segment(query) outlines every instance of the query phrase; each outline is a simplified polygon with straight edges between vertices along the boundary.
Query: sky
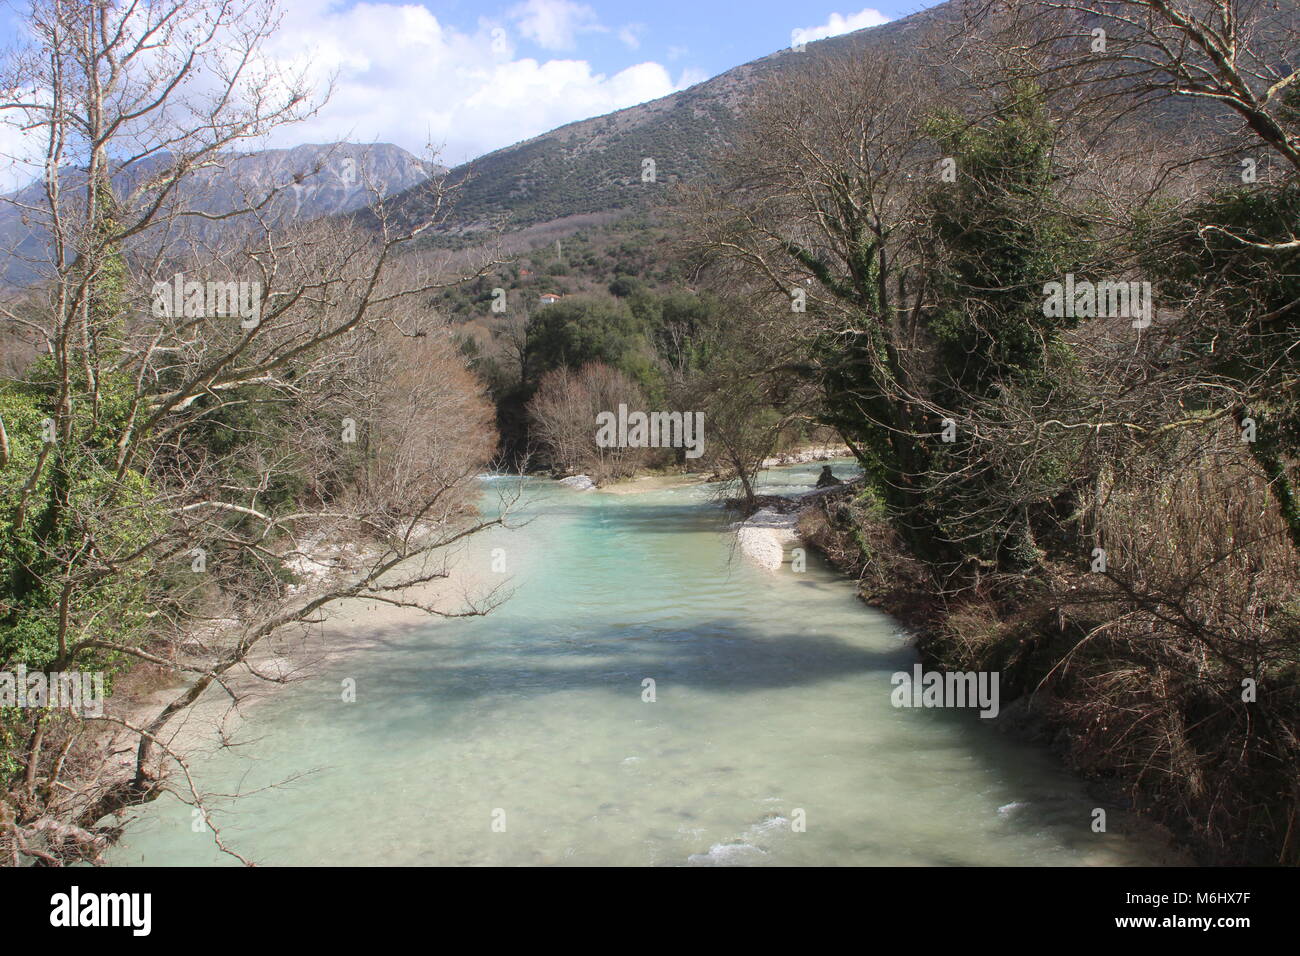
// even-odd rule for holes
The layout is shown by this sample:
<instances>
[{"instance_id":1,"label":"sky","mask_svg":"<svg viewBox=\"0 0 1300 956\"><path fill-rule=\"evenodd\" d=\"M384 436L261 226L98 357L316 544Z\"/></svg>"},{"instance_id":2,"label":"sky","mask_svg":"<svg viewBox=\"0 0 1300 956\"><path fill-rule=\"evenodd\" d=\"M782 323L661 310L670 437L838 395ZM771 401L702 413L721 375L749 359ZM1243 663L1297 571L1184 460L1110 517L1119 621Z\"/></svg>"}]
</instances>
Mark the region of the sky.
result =
<instances>
[{"instance_id":1,"label":"sky","mask_svg":"<svg viewBox=\"0 0 1300 956\"><path fill-rule=\"evenodd\" d=\"M934 4L928 0L850 0L850 4L777 0L378 0L281 0L284 27L271 39L265 53L289 65L308 66L317 84L334 75L334 95L316 118L276 132L266 147L339 141L392 142L426 158L432 145L442 163L452 166L573 121L596 116L663 96L790 45L796 29L810 41L897 19ZM0 10L0 39L17 29L13 7Z\"/></svg>"}]
</instances>

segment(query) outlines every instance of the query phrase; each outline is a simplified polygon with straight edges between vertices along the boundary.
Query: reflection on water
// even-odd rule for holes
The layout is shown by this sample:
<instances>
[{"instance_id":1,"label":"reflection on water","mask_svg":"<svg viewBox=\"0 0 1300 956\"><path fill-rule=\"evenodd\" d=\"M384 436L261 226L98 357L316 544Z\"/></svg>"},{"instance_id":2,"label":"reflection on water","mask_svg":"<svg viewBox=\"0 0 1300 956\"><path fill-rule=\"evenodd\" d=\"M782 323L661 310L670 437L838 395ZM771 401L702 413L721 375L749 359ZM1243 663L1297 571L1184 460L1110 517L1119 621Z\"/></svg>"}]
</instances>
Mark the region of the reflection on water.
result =
<instances>
[{"instance_id":1,"label":"reflection on water","mask_svg":"<svg viewBox=\"0 0 1300 956\"><path fill-rule=\"evenodd\" d=\"M207 790L246 793L299 774L291 784L243 796L217 816L226 841L246 855L268 864L1051 864L1144 862L1143 852L1120 837L1090 831L1092 801L1041 752L1008 740L969 713L891 707L889 677L915 660L892 621L858 603L850 585L810 557L807 573L767 574L732 556L724 518L700 486L623 496L573 491L531 478L522 482L528 524L478 539L462 559L488 570L493 548L504 548L515 596L488 618L431 622L417 629L375 633L373 642L259 704L243 734L256 740L201 762L198 775ZM116 863L193 864L232 862L191 826L191 809L166 797L145 810L110 858ZM768 475L767 491L810 487L821 466L809 464ZM340 701L343 679L356 679L357 702ZM642 700L646 679L654 681L654 702Z\"/></svg>"}]
</instances>

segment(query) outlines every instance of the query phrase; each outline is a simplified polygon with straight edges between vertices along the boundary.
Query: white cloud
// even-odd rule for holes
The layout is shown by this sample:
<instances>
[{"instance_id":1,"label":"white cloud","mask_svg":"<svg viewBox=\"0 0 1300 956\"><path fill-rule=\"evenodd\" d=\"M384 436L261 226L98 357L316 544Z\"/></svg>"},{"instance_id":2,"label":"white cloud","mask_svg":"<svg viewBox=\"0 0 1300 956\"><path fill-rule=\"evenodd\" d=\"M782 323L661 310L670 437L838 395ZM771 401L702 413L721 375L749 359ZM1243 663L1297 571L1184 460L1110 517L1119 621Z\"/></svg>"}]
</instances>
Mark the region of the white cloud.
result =
<instances>
[{"instance_id":1,"label":"white cloud","mask_svg":"<svg viewBox=\"0 0 1300 956\"><path fill-rule=\"evenodd\" d=\"M569 51L575 48L577 34L591 32L605 32L606 28L600 25L595 10L588 6L567 0L526 0L510 10L509 16L517 22L521 34L544 49L556 51Z\"/></svg>"},{"instance_id":2,"label":"white cloud","mask_svg":"<svg viewBox=\"0 0 1300 956\"><path fill-rule=\"evenodd\" d=\"M571 122L664 96L702 79L693 70L681 73L676 82L662 64L647 61L608 75L594 71L588 62L577 59L519 59L499 23L484 19L471 34L443 25L425 6L367 1L348 9L336 9L330 0L295 0L285 24L268 51L283 63L309 64L312 77L320 82L336 73L333 98L317 118L277 131L270 146L343 140L392 142L421 155L427 142L444 147L440 160L450 166Z\"/></svg>"},{"instance_id":3,"label":"white cloud","mask_svg":"<svg viewBox=\"0 0 1300 956\"><path fill-rule=\"evenodd\" d=\"M40 176L43 169L43 145L39 133L23 133L16 124L18 117L13 117L0 124L0 193L6 193L27 185Z\"/></svg>"},{"instance_id":4,"label":"white cloud","mask_svg":"<svg viewBox=\"0 0 1300 956\"><path fill-rule=\"evenodd\" d=\"M517 123L520 116L527 116L529 128L507 138L510 142L551 129L577 119L598 115L661 96L678 88L662 65L652 62L635 65L608 77L592 73L589 63L573 60L553 60L542 63L529 59L507 63L494 72L492 82L484 84L464 103L466 112L492 128ZM685 86L694 81L684 73L681 81Z\"/></svg>"},{"instance_id":5,"label":"white cloud","mask_svg":"<svg viewBox=\"0 0 1300 956\"><path fill-rule=\"evenodd\" d=\"M656 99L708 78L698 70L670 71L658 62L643 62L610 74L597 72L586 60L519 58L506 21L482 18L470 32L446 26L427 8L415 2L365 0L345 9L334 0L296 0L287 6L283 26L268 42L263 53L286 68L304 71L308 80L322 89L332 76L335 85L330 100L314 118L275 130L266 140L245 142L244 149L340 141L391 142L424 157L428 143L441 148L440 161L452 166L565 124ZM39 159L40 142L0 123L0 192L27 183L39 173L40 166L15 162L14 157Z\"/></svg>"},{"instance_id":6,"label":"white cloud","mask_svg":"<svg viewBox=\"0 0 1300 956\"><path fill-rule=\"evenodd\" d=\"M632 23L624 26L618 31L618 37L621 42L630 49L634 50L640 48L641 36L646 32L646 25L642 23Z\"/></svg>"},{"instance_id":7,"label":"white cloud","mask_svg":"<svg viewBox=\"0 0 1300 956\"><path fill-rule=\"evenodd\" d=\"M677 83L677 89L683 89L705 81L710 79L710 75L704 71L696 68L685 68L679 76Z\"/></svg>"},{"instance_id":8,"label":"white cloud","mask_svg":"<svg viewBox=\"0 0 1300 956\"><path fill-rule=\"evenodd\" d=\"M845 15L833 12L826 23L819 26L803 27L799 34L805 43L841 35L861 29L877 26L889 22L890 18L879 11L871 8L866 8L858 12Z\"/></svg>"}]
</instances>

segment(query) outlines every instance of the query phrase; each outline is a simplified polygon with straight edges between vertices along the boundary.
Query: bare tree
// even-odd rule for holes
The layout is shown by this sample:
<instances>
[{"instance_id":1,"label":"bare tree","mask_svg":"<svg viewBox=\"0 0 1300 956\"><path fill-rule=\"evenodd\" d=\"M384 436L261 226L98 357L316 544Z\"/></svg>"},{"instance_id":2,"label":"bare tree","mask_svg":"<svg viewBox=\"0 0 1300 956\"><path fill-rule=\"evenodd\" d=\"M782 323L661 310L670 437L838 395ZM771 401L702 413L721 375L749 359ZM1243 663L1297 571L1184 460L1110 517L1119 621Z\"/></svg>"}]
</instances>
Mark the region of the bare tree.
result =
<instances>
[{"instance_id":1,"label":"bare tree","mask_svg":"<svg viewBox=\"0 0 1300 956\"><path fill-rule=\"evenodd\" d=\"M170 739L169 727L214 685L237 698L227 681L264 638L293 623L317 621L329 604L356 596L444 615L484 613L493 595L459 608L425 598L416 586L448 577L446 555L468 536L503 519L481 519L473 508L472 479L491 455L490 409L450 346L444 324L423 306L431 291L489 271L488 260L467 272L404 250L445 213L451 192L433 180L422 220L398 224L375 191L372 230L341 223L296 225L273 211L299 176L238 196L199 196L197 172L228 161L235 148L315 109L304 80L263 59L260 48L280 22L270 0L181 0L129 3L34 0L29 17L33 40L0 73L0 113L44 143L44 199L22 213L39 222L48 245L33 261L44 281L2 319L40 344L41 354L20 379L0 383L0 478L6 539L0 555L5 581L0 617L1 664L23 661L48 671L103 670L120 661L148 663L184 678L184 690L143 724L52 709L30 711L7 731L20 740L0 803L0 842L9 860L94 860L117 831L105 818L152 799L173 784L200 809L206 800ZM341 535L364 543L366 560L313 581L292 582L294 562ZM91 759L105 722L134 739L135 759L127 775ZM219 619L238 622L201 653L183 650L182 639ZM239 219L240 230L212 230L211 224ZM175 579L211 567L187 586Z\"/></svg>"},{"instance_id":2,"label":"bare tree","mask_svg":"<svg viewBox=\"0 0 1300 956\"><path fill-rule=\"evenodd\" d=\"M554 469L565 474L585 473L598 483L634 474L645 455L645 449L615 446L603 447L597 443L599 413L615 413L621 403L637 411L644 407L644 396L638 385L619 371L602 363L589 363L575 371L562 366L544 375L528 408L536 440Z\"/></svg>"}]
</instances>

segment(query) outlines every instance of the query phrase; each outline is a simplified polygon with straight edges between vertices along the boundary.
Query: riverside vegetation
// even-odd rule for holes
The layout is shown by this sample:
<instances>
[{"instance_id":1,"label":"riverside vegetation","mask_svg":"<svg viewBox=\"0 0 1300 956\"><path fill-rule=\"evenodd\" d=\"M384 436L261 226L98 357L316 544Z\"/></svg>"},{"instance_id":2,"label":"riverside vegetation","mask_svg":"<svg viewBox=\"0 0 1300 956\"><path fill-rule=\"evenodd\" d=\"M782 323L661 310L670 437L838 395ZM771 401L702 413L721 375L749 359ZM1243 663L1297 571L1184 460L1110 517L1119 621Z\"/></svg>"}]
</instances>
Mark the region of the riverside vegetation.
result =
<instances>
[{"instance_id":1,"label":"riverside vegetation","mask_svg":"<svg viewBox=\"0 0 1300 956\"><path fill-rule=\"evenodd\" d=\"M1287 57L1297 50L1294 7L1208 3L1133 3L1027 3L955 12L923 45L935 59L919 81L914 60L833 58L760 94L738 143L690 199L694 230L687 242L709 273L747 294L740 326L753 379L779 391L793 379L817 383L816 420L841 434L867 471L862 486L830 499L805 524L805 534L861 581L864 596L918 626L923 654L948 669L999 671L1004 694L1046 723L1070 763L1171 827L1208 862L1300 861L1300 523L1295 488L1300 419L1296 261L1297 90ZM1050 293L1069 277L1153 284L1156 307L1149 322L1098 309L1052 310Z\"/></svg>"}]
</instances>

